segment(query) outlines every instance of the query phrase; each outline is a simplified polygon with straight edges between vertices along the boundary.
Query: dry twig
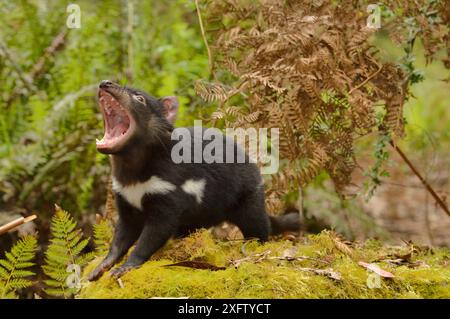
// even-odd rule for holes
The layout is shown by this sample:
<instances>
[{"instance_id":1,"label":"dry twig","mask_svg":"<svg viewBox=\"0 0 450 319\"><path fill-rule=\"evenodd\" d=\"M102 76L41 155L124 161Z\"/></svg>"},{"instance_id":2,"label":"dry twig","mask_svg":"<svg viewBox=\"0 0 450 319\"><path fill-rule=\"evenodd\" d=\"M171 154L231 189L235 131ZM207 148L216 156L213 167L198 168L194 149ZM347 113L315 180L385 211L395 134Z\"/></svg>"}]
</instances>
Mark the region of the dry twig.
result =
<instances>
[{"instance_id":1,"label":"dry twig","mask_svg":"<svg viewBox=\"0 0 450 319\"><path fill-rule=\"evenodd\" d=\"M21 217L6 224L2 226L0 226L0 235L12 230L21 225L32 221L38 217L35 215L30 215L32 216L25 217Z\"/></svg>"}]
</instances>

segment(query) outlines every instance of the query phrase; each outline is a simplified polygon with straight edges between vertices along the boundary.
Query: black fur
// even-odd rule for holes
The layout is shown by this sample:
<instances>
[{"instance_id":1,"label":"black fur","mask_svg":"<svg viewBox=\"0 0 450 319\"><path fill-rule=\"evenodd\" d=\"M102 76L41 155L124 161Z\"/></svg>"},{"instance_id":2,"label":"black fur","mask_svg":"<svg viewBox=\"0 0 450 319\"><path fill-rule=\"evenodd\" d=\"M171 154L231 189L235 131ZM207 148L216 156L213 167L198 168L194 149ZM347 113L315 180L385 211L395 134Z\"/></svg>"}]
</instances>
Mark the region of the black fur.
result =
<instances>
[{"instance_id":1,"label":"black fur","mask_svg":"<svg viewBox=\"0 0 450 319\"><path fill-rule=\"evenodd\" d=\"M163 103L140 91L115 85L106 90L131 111L137 123L137 131L122 149L115 151L111 157L113 177L124 186L140 182L145 182L155 175L177 186L176 190L163 195L159 194L152 195L146 194L142 201L142 212L132 206L119 194L115 194L119 218L110 252L103 262L89 275L89 280L95 280L122 258L137 240L137 246L123 265L111 271L113 275L118 276L143 263L172 237L184 236L199 228L207 228L228 221L238 226L246 238L257 238L264 241L268 239L269 234L279 233L287 229L298 229L298 217L269 218L264 207L264 194L262 178L256 165L248 162L228 164L185 163L175 164L171 158L171 150L177 141L173 141L170 137L173 127L166 119ZM194 196L183 191L180 187L188 179L205 179L206 185L202 202L198 204ZM145 96L145 105L130 98L133 93ZM243 151L235 145L235 153ZM203 141L204 146L210 141Z\"/></svg>"}]
</instances>

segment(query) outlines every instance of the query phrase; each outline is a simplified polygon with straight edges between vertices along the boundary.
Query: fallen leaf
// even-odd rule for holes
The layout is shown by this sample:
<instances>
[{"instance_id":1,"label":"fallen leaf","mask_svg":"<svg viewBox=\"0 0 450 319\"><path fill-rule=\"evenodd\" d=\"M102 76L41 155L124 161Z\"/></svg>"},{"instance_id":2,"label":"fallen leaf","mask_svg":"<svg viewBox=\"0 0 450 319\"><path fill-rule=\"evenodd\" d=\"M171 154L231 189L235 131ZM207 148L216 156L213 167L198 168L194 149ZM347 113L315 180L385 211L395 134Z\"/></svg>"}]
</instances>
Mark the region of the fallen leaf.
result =
<instances>
[{"instance_id":1,"label":"fallen leaf","mask_svg":"<svg viewBox=\"0 0 450 319\"><path fill-rule=\"evenodd\" d=\"M395 276L391 273L382 269L378 266L376 264L368 263L360 261L361 262L358 262L359 265L367 269L372 271L382 277L387 278L394 278Z\"/></svg>"},{"instance_id":2,"label":"fallen leaf","mask_svg":"<svg viewBox=\"0 0 450 319\"><path fill-rule=\"evenodd\" d=\"M298 256L294 257L290 256L276 256L272 257L268 257L268 259L275 260L297 261L302 261L307 260L319 262L327 264L331 264L327 260L323 260L306 256Z\"/></svg>"},{"instance_id":3,"label":"fallen leaf","mask_svg":"<svg viewBox=\"0 0 450 319\"><path fill-rule=\"evenodd\" d=\"M351 243L338 236L337 234L332 234L331 238L333 241L334 245L338 251L347 255L351 257L353 257L353 252L351 248L350 247Z\"/></svg>"}]
</instances>

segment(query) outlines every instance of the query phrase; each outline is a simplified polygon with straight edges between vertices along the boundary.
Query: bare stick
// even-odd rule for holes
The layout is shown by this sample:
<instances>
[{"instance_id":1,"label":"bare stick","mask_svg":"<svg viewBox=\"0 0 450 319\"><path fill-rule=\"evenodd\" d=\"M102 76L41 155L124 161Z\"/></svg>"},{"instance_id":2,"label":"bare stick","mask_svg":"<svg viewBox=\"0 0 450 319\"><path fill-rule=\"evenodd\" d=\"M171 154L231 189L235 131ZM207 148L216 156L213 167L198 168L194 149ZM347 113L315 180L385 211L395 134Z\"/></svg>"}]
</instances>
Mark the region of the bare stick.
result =
<instances>
[{"instance_id":1,"label":"bare stick","mask_svg":"<svg viewBox=\"0 0 450 319\"><path fill-rule=\"evenodd\" d=\"M37 218L37 216L36 215L32 215L28 217L21 217L6 224L2 226L0 226L0 235L5 233L21 225L29 222Z\"/></svg>"},{"instance_id":2,"label":"bare stick","mask_svg":"<svg viewBox=\"0 0 450 319\"><path fill-rule=\"evenodd\" d=\"M360 88L366 84L381 71L383 66L379 66L378 70L371 75L364 81L349 91L349 95L354 91Z\"/></svg>"},{"instance_id":3,"label":"bare stick","mask_svg":"<svg viewBox=\"0 0 450 319\"><path fill-rule=\"evenodd\" d=\"M25 74L21 67L18 63L16 63L5 43L4 43L2 39L0 39L0 55L3 56L9 61L15 72L26 89L32 92L36 91L36 87L33 85L32 81L29 76L30 75Z\"/></svg>"},{"instance_id":4,"label":"bare stick","mask_svg":"<svg viewBox=\"0 0 450 319\"><path fill-rule=\"evenodd\" d=\"M44 72L46 63L49 59L52 56L62 47L65 42L65 37L68 32L64 29L55 37L49 46L45 49L43 54L37 61L33 66L28 74L24 74L23 76L25 80L22 81L24 85L30 93L37 91L37 89L34 85L33 82ZM22 88L16 87L7 100L5 104L9 106L21 93Z\"/></svg>"},{"instance_id":5,"label":"bare stick","mask_svg":"<svg viewBox=\"0 0 450 319\"><path fill-rule=\"evenodd\" d=\"M34 64L29 73L29 78L34 79L41 75L44 70L44 67L47 60L57 51L62 47L65 42L65 37L67 33L66 29L63 29L52 41L50 45L44 50L44 54L39 58L35 64Z\"/></svg>"},{"instance_id":6,"label":"bare stick","mask_svg":"<svg viewBox=\"0 0 450 319\"><path fill-rule=\"evenodd\" d=\"M422 176L412 163L399 147L391 140L390 143L391 145L401 157L413 172L419 179L428 191L433 197L436 201L437 203L447 214L450 218L450 213L449 209L444 202L437 194L435 191Z\"/></svg>"}]
</instances>

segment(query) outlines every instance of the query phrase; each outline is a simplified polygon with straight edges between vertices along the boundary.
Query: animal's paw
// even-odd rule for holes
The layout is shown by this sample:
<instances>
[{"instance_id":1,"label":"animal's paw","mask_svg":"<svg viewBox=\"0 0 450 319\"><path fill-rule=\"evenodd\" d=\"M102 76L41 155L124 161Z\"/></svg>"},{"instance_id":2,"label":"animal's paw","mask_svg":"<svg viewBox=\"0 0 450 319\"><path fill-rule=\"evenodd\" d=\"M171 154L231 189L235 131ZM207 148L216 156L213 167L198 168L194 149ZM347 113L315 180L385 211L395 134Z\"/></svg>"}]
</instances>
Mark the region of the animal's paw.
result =
<instances>
[{"instance_id":1,"label":"animal's paw","mask_svg":"<svg viewBox=\"0 0 450 319\"><path fill-rule=\"evenodd\" d=\"M103 273L109 269L108 265L102 263L98 266L89 274L88 279L90 281L95 281L99 279L103 274Z\"/></svg>"},{"instance_id":2,"label":"animal's paw","mask_svg":"<svg viewBox=\"0 0 450 319\"><path fill-rule=\"evenodd\" d=\"M110 275L115 278L119 278L129 271L138 267L139 266L133 265L125 265L125 264L121 266L113 269L110 271Z\"/></svg>"}]
</instances>

